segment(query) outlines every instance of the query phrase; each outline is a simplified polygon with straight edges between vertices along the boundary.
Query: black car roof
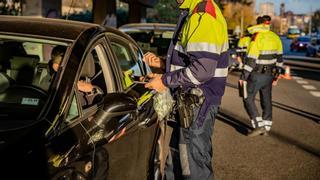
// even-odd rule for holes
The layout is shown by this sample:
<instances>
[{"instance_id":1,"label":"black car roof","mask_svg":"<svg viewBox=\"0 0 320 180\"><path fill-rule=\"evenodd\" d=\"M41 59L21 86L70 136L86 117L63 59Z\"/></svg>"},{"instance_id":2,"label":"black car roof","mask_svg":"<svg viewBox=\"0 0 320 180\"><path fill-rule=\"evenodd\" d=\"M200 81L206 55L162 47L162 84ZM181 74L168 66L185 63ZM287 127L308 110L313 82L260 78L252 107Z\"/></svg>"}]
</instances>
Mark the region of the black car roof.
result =
<instances>
[{"instance_id":1,"label":"black car roof","mask_svg":"<svg viewBox=\"0 0 320 180\"><path fill-rule=\"evenodd\" d=\"M70 40L75 40L85 31L90 29L93 30L92 33L97 32L102 32L103 30L114 33L123 37L129 40L133 43L136 43L131 37L115 28L109 27L103 27L97 24L75 21L59 19L45 18L34 17L16 16L6 16L0 15L0 33L14 33L39 36L49 37L54 38L58 38Z\"/></svg>"},{"instance_id":2,"label":"black car roof","mask_svg":"<svg viewBox=\"0 0 320 180\"><path fill-rule=\"evenodd\" d=\"M156 23L155 23L133 23L129 24L126 24L118 28L123 31L141 30L145 30L149 31L150 30L167 31L174 31L176 26L175 24Z\"/></svg>"},{"instance_id":3,"label":"black car roof","mask_svg":"<svg viewBox=\"0 0 320 180\"><path fill-rule=\"evenodd\" d=\"M15 33L33 35L43 36L50 37L74 40L83 32L89 29L97 29L102 28L97 24L86 23L80 22L67 20L47 18L28 17L20 16L0 16L0 32L11 33Z\"/></svg>"}]
</instances>

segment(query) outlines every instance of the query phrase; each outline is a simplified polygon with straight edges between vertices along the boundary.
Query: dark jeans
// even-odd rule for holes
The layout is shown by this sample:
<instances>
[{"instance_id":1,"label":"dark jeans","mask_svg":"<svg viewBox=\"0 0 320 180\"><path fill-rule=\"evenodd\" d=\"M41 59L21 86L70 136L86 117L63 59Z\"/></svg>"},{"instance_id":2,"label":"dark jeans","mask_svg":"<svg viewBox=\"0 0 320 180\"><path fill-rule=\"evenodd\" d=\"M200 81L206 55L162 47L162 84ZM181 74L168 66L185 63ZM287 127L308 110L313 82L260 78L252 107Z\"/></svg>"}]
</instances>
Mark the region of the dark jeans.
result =
<instances>
[{"instance_id":1,"label":"dark jeans","mask_svg":"<svg viewBox=\"0 0 320 180\"><path fill-rule=\"evenodd\" d=\"M244 101L246 110L249 115L251 119L256 120L256 118L260 116L255 103L255 98L257 93L260 92L260 98L262 110L263 110L262 119L271 121L272 119L272 85L273 77L270 72L270 74L264 74L253 72L249 77L247 81L248 82L247 86L248 96Z\"/></svg>"},{"instance_id":2,"label":"dark jeans","mask_svg":"<svg viewBox=\"0 0 320 180\"><path fill-rule=\"evenodd\" d=\"M191 180L213 180L212 157L212 143L211 139L215 118L218 112L218 106L213 105L209 107L205 117L199 117L195 118L192 124L188 129L179 127L178 123L170 124L174 128L170 144L170 150L168 158L166 163L165 174L165 179L170 180L190 179ZM193 110L197 115L200 108L194 108ZM203 123L197 122L202 119Z\"/></svg>"}]
</instances>

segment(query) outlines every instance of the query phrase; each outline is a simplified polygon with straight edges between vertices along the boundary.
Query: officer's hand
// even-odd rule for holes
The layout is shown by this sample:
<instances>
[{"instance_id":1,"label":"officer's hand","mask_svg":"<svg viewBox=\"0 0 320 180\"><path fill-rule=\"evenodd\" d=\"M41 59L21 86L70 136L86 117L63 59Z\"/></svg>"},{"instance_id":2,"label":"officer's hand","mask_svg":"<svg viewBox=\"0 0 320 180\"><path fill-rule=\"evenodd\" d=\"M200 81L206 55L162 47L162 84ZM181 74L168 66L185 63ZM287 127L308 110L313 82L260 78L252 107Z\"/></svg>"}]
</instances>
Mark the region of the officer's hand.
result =
<instances>
[{"instance_id":1,"label":"officer's hand","mask_svg":"<svg viewBox=\"0 0 320 180\"><path fill-rule=\"evenodd\" d=\"M243 80L240 79L239 81L239 85L242 86L243 86Z\"/></svg>"},{"instance_id":2,"label":"officer's hand","mask_svg":"<svg viewBox=\"0 0 320 180\"><path fill-rule=\"evenodd\" d=\"M278 81L278 79L274 80L273 79L272 85L275 86L277 85Z\"/></svg>"},{"instance_id":3,"label":"officer's hand","mask_svg":"<svg viewBox=\"0 0 320 180\"><path fill-rule=\"evenodd\" d=\"M162 60L153 53L149 52L148 51L145 55L144 53L143 61L151 67L156 68L164 68L164 64Z\"/></svg>"},{"instance_id":4,"label":"officer's hand","mask_svg":"<svg viewBox=\"0 0 320 180\"><path fill-rule=\"evenodd\" d=\"M152 73L147 76L151 78L149 82L150 83L145 84L145 87L149 89L153 89L157 91L157 92L161 92L165 91L167 87L163 84L161 77L162 77L162 74L156 74Z\"/></svg>"}]
</instances>

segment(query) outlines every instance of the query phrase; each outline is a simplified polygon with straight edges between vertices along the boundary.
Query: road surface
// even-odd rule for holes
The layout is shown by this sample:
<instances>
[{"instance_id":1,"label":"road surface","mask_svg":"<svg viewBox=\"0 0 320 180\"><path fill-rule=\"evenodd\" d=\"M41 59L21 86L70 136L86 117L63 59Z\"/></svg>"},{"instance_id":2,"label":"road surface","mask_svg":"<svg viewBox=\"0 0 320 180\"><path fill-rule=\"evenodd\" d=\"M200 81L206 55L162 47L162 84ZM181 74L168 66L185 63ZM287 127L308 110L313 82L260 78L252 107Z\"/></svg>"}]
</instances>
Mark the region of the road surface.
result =
<instances>
[{"instance_id":1,"label":"road surface","mask_svg":"<svg viewBox=\"0 0 320 180\"><path fill-rule=\"evenodd\" d=\"M273 90L273 119L274 123L270 136L246 137L247 131L251 129L251 124L243 106L242 100L238 95L237 84L239 73L231 73L228 78L228 83L221 107L220 112L215 124L213 140L214 152L214 161L215 179L241 179L259 180L262 179L277 179L281 180L288 179L297 179L320 180L320 73L320 69L316 68L300 66L295 67L291 66L291 72L294 79L292 80L281 79L278 85ZM259 96L257 96L256 104L259 105Z\"/></svg>"}]
</instances>

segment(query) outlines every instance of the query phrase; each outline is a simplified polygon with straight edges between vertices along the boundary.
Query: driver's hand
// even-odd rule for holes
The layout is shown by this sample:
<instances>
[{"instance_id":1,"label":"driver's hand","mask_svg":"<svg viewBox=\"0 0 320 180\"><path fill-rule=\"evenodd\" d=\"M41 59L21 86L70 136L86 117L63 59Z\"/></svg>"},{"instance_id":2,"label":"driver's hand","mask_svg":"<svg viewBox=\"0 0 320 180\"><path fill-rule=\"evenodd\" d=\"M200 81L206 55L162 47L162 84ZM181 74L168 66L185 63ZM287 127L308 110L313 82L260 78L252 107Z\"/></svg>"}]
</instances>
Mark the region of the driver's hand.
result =
<instances>
[{"instance_id":1,"label":"driver's hand","mask_svg":"<svg viewBox=\"0 0 320 180\"><path fill-rule=\"evenodd\" d=\"M143 61L151 67L156 68L162 68L162 69L164 68L164 64L162 60L153 53L152 52L148 52L144 54Z\"/></svg>"},{"instance_id":2,"label":"driver's hand","mask_svg":"<svg viewBox=\"0 0 320 180\"><path fill-rule=\"evenodd\" d=\"M90 83L86 82L82 80L79 80L77 84L79 90L83 92L92 92L93 90L93 85Z\"/></svg>"}]
</instances>

